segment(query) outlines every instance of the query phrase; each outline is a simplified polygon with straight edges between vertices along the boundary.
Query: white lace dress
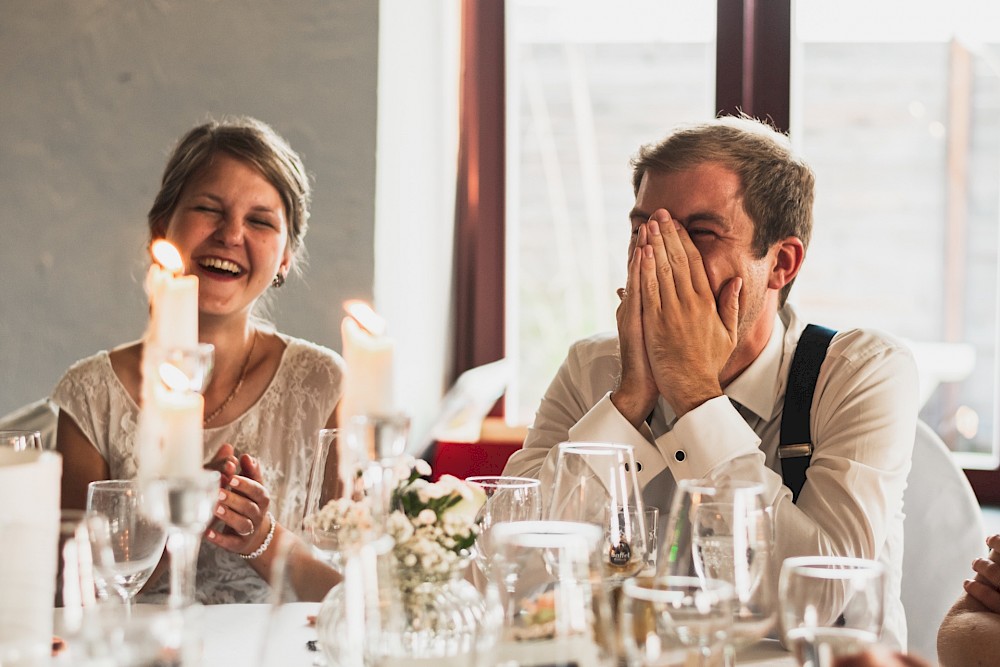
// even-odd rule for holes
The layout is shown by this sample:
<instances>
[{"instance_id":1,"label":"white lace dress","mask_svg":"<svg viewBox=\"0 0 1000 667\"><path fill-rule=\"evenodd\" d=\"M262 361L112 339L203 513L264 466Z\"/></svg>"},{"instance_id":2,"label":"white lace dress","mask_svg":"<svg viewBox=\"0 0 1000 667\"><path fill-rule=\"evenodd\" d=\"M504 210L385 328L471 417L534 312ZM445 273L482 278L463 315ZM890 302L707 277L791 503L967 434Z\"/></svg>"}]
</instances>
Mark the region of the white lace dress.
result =
<instances>
[{"instance_id":1,"label":"white lace dress","mask_svg":"<svg viewBox=\"0 0 1000 667\"><path fill-rule=\"evenodd\" d=\"M238 455L248 453L259 461L271 499L271 510L281 525L292 526L302 517L307 490L309 471L319 429L323 428L342 393L343 359L333 351L306 341L278 334L287 345L273 380L255 405L234 422L204 431L206 461L224 443L232 443ZM52 400L73 419L108 464L112 479L132 479L138 474L134 446L139 409L113 371L107 350L73 364L53 391ZM197 597L201 603L266 602L267 585L244 560L205 541L198 556ZM139 599L149 601L165 596L169 578L164 576L152 590L145 591Z\"/></svg>"}]
</instances>

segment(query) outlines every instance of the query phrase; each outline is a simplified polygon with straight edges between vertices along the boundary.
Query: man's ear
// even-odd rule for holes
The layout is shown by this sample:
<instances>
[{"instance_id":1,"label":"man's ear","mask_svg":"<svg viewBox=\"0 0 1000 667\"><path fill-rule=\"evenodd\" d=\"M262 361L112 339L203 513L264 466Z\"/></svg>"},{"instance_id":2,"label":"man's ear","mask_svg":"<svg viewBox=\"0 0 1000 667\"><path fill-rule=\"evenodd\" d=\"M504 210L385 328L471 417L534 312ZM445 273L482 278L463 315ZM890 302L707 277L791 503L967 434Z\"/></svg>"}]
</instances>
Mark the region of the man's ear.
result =
<instances>
[{"instance_id":1,"label":"man's ear","mask_svg":"<svg viewBox=\"0 0 1000 667\"><path fill-rule=\"evenodd\" d=\"M773 261L768 284L769 289L779 290L787 285L795 278L801 267L805 254L805 249L800 238L790 236L777 243L772 247L773 255Z\"/></svg>"}]
</instances>

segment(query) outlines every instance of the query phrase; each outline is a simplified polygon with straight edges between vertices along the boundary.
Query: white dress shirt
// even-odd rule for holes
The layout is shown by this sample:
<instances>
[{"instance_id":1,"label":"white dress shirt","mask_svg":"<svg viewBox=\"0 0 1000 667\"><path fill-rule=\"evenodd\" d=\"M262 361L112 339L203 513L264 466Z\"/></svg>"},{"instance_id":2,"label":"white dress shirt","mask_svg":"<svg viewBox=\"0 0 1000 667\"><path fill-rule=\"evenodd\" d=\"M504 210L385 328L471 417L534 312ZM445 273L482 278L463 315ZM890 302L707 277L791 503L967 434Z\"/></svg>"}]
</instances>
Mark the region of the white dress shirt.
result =
<instances>
[{"instance_id":1,"label":"white dress shirt","mask_svg":"<svg viewBox=\"0 0 1000 667\"><path fill-rule=\"evenodd\" d=\"M668 512L676 479L744 480L764 483L775 521L774 586L784 558L802 555L850 556L881 560L889 571L883 642L906 648L906 622L899 594L903 551L903 496L913 446L918 405L916 368L909 348L882 333L866 330L841 331L833 338L817 379L810 417L813 452L806 482L795 505L789 489L783 485L777 451L784 396L790 365L804 325L787 303L778 313L770 339L761 354L725 390L725 395L712 399L678 419L661 396L649 423L636 430L617 410L609 398L621 370L617 333L603 334L575 343L542 400L523 447L510 458L503 474L539 477L545 490L551 490L559 441L590 441L632 444L645 502Z\"/></svg>"}]
</instances>

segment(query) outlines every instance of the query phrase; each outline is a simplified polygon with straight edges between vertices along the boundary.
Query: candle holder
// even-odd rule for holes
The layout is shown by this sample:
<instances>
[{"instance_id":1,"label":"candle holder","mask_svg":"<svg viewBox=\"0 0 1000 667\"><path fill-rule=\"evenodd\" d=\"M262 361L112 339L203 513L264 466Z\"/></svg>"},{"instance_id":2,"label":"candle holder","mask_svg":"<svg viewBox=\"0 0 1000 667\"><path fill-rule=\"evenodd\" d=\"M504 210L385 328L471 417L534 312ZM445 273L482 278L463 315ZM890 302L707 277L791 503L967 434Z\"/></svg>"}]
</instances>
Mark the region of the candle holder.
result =
<instances>
[{"instance_id":1,"label":"candle holder","mask_svg":"<svg viewBox=\"0 0 1000 667\"><path fill-rule=\"evenodd\" d=\"M198 393L204 393L214 368L214 345L207 343L200 343L193 347L173 347L151 346L151 359L154 376L163 379L163 364L169 365L172 369L167 372L177 371L184 377L183 381L178 383L187 391Z\"/></svg>"},{"instance_id":2,"label":"candle holder","mask_svg":"<svg viewBox=\"0 0 1000 667\"><path fill-rule=\"evenodd\" d=\"M220 472L200 469L195 475L161 478L153 478L146 481L143 498L144 510L151 519L166 527L168 535L166 545L170 558L170 591L168 603L171 608L182 609L191 606L195 601L197 561L203 533L213 517L220 486Z\"/></svg>"}]
</instances>

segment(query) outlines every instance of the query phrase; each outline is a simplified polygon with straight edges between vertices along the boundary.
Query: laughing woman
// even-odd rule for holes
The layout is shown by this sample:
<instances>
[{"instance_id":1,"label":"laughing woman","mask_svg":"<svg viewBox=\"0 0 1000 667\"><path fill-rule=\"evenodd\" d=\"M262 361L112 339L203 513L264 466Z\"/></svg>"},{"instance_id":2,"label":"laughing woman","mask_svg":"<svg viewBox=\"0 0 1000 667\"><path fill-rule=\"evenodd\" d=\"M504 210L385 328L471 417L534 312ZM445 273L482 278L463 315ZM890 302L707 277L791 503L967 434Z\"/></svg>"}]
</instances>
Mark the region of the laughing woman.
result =
<instances>
[{"instance_id":1,"label":"laughing woman","mask_svg":"<svg viewBox=\"0 0 1000 667\"><path fill-rule=\"evenodd\" d=\"M301 517L317 430L334 425L334 409L341 395L343 361L334 351L280 333L252 315L263 294L280 289L302 252L311 190L301 159L268 125L247 117L199 125L182 138L166 165L161 186L148 215L150 241L165 238L179 250L187 273L199 278L199 339L215 346L215 368L205 392L204 434L206 462L234 481L220 492L218 517L228 528L209 531L199 557L197 595L202 603L265 601L274 544L295 537L283 528ZM135 439L139 408L142 344L139 340L74 363L56 387L52 397L60 409L56 444L63 457L62 505L67 508L84 508L89 481L136 477ZM167 584L165 576L141 594L162 594Z\"/></svg>"}]
</instances>

